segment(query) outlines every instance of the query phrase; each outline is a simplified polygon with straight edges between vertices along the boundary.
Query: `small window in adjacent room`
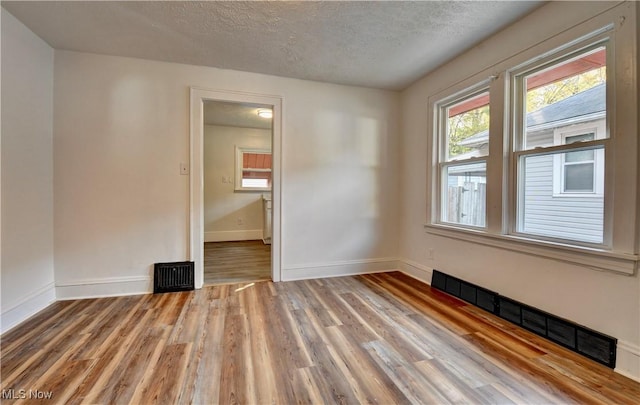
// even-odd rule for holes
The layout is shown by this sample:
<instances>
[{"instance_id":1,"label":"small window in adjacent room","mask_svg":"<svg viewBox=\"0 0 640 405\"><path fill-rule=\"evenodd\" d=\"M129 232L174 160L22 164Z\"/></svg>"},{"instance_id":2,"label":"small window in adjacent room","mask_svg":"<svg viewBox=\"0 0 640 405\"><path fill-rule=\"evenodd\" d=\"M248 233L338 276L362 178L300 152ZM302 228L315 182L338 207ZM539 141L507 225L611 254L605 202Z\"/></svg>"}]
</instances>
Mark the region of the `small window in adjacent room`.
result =
<instances>
[{"instance_id":1,"label":"small window in adjacent room","mask_svg":"<svg viewBox=\"0 0 640 405\"><path fill-rule=\"evenodd\" d=\"M267 191L271 189L272 173L272 156L271 151L267 150L240 147L236 147L236 173L235 177L236 181L235 188L238 191Z\"/></svg>"}]
</instances>

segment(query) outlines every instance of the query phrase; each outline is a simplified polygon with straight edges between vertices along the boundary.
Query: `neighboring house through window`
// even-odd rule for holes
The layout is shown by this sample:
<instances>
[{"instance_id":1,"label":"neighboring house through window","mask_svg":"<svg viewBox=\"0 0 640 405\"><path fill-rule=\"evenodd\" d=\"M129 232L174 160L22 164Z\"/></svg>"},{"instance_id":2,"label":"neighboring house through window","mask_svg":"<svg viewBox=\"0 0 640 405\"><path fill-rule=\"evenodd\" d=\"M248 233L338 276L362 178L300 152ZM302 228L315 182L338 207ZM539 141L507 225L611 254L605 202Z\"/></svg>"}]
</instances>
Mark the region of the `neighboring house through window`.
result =
<instances>
[{"instance_id":1,"label":"neighboring house through window","mask_svg":"<svg viewBox=\"0 0 640 405\"><path fill-rule=\"evenodd\" d=\"M606 43L598 42L583 49L567 53L546 63L535 63L513 76L514 89L523 103L517 103L514 122L523 122L525 128L515 131L515 145L519 158L515 160L518 172L517 217L514 232L580 242L602 244L604 240L604 141L607 137L606 128Z\"/></svg>"},{"instance_id":2,"label":"neighboring house through window","mask_svg":"<svg viewBox=\"0 0 640 405\"><path fill-rule=\"evenodd\" d=\"M604 149L569 152L554 156L554 176L553 181L554 189L553 195L558 198L569 197L604 198ZM559 128L554 131L554 144L559 145L591 141L604 138L606 121L602 118L601 120Z\"/></svg>"}]
</instances>

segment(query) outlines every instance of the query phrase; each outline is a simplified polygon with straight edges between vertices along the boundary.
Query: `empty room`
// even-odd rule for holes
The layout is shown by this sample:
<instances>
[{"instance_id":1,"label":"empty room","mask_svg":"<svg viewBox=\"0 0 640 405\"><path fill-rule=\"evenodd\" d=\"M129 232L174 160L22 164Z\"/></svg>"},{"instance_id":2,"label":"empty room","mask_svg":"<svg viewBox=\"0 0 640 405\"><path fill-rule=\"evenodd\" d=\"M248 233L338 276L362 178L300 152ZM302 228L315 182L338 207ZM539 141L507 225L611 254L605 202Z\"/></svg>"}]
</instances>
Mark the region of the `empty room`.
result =
<instances>
[{"instance_id":1,"label":"empty room","mask_svg":"<svg viewBox=\"0 0 640 405\"><path fill-rule=\"evenodd\" d=\"M638 63L640 3L633 1L121 1L1 1L0 402L79 404L448 404L640 404L640 172Z\"/></svg>"}]
</instances>

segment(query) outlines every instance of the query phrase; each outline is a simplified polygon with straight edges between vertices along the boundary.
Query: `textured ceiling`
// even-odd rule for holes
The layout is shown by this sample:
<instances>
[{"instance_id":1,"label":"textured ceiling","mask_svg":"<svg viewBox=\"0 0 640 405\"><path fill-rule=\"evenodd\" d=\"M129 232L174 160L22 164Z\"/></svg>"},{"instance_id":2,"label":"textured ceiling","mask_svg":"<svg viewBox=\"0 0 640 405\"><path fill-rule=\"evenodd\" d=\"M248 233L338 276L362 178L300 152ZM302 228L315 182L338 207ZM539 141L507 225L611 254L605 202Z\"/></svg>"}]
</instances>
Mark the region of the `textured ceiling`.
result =
<instances>
[{"instance_id":1,"label":"textured ceiling","mask_svg":"<svg viewBox=\"0 0 640 405\"><path fill-rule=\"evenodd\" d=\"M260 117L257 114L258 110L267 108L270 109L270 106L255 105L251 104L216 101L206 101L204 104L204 123L208 125L220 125L238 127L265 129L271 129L272 120Z\"/></svg>"},{"instance_id":2,"label":"textured ceiling","mask_svg":"<svg viewBox=\"0 0 640 405\"><path fill-rule=\"evenodd\" d=\"M225 2L175 2L157 1L135 2L60 2L56 1L36 2L3 1L1 5L54 48L207 66L327 82L398 90L404 88L431 70L503 27L513 22L540 5L541 1L399 1L377 2L352 1L254 2L235 1Z\"/></svg>"}]
</instances>

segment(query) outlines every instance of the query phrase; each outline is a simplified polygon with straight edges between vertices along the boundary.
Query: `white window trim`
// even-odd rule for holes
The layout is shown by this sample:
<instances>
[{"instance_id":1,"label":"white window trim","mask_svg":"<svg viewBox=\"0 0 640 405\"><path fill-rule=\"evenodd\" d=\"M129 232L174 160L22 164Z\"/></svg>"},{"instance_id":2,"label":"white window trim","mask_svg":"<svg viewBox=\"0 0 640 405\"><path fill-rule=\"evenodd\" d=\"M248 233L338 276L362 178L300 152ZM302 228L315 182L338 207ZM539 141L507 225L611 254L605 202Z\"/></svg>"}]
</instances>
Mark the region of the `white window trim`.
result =
<instances>
[{"instance_id":1,"label":"white window trim","mask_svg":"<svg viewBox=\"0 0 640 405\"><path fill-rule=\"evenodd\" d=\"M488 155L467 157L461 159L449 158L448 153L448 136L444 138L435 135L434 146L437 152L436 165L438 173L436 184L437 203L434 217L437 223L453 225L463 228L472 229L486 229L486 211L485 214L485 226L477 226L444 221L443 217L445 201L446 196L442 192L444 184L446 184L446 169L449 167L475 163L483 163L487 164ZM448 134L448 121L447 112L448 108L461 102L484 93L490 93L490 89L489 85L492 79L486 79L473 86L466 88L438 101L434 106L434 119L436 127L435 134Z\"/></svg>"},{"instance_id":2,"label":"white window trim","mask_svg":"<svg viewBox=\"0 0 640 405\"><path fill-rule=\"evenodd\" d=\"M566 262L586 268L626 275L637 274L640 248L640 218L638 172L638 103L636 67L637 57L636 31L637 17L632 7L618 6L540 42L513 56L492 65L431 95L427 103L430 138L428 158L430 169L426 187L432 191L428 200L426 232L435 235ZM439 148L436 130L438 103L490 77L492 95L507 94L506 98L491 96L491 127L494 134L506 133L513 124L509 120L511 94L507 92L508 72L530 64L532 60L543 60L563 49L567 52L572 48L576 50L585 39L595 40L605 36L609 38L607 101L610 127L606 128L609 139L595 143L612 143L606 147L605 162L612 162L613 169L605 172L605 193L611 193L605 202L605 231L609 238L603 246L574 245L552 240L535 239L512 233L515 222L515 156L509 156L512 139L506 137L494 139L490 145L491 156L488 160L487 176L495 179L487 184L487 229L469 229L440 223L439 201L435 192L440 186L440 171L438 167ZM550 148L549 152L562 150L564 145ZM616 173L631 173L616 176ZM501 180L495 180L496 174Z\"/></svg>"},{"instance_id":3,"label":"white window trim","mask_svg":"<svg viewBox=\"0 0 640 405\"><path fill-rule=\"evenodd\" d=\"M611 250L612 246L612 227L606 223L611 220L611 213L606 213L606 203L613 199L613 188L609 188L609 193L604 195L605 200L602 242L595 244L590 242L565 239L528 233L523 230L525 219L524 206L520 200L524 195L524 161L526 157L548 153L567 152L574 151L581 147L600 146L604 148L610 143L606 136L607 132L603 132L601 138L587 142L582 142L578 145L574 144L563 144L552 146L531 148L526 145L526 129L524 128L525 112L524 98L526 97L525 78L530 75L553 67L604 46L607 54L607 74L608 84L606 88L607 99L614 93L615 87L614 59L612 55L613 44L610 33L605 30L600 30L581 39L559 47L541 57L527 61L512 69L507 69L507 75L510 80L510 89L513 95L513 101L510 105L509 118L511 123L510 132L513 152L511 153L510 204L510 221L508 225L508 233L517 237L534 240L553 242L559 242L563 245ZM606 113L605 122L611 122L611 112L609 107ZM613 168L613 162L604 162L610 166L604 170L611 172ZM612 106L608 101L605 105Z\"/></svg>"},{"instance_id":4,"label":"white window trim","mask_svg":"<svg viewBox=\"0 0 640 405\"><path fill-rule=\"evenodd\" d=\"M425 228L428 233L454 239L502 249L524 254L548 258L559 261L578 265L598 271L606 271L630 275L634 275L637 270L637 263L640 257L636 254L619 253L604 249L592 248L536 239L513 235L499 234L491 234L471 229L463 230L456 226L448 226L444 224L426 224Z\"/></svg>"}]
</instances>

